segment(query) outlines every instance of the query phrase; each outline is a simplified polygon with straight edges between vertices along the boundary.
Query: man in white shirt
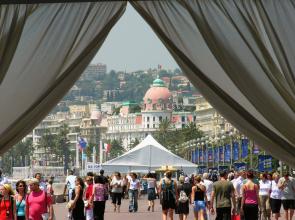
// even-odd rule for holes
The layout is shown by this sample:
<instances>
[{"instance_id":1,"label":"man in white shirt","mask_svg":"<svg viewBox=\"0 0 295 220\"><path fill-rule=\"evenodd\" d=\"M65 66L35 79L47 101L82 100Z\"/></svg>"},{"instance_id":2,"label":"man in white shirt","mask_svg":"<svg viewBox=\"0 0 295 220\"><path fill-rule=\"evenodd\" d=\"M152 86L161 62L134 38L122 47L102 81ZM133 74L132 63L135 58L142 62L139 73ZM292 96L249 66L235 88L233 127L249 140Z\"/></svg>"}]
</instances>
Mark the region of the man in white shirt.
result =
<instances>
[{"instance_id":1,"label":"man in white shirt","mask_svg":"<svg viewBox=\"0 0 295 220\"><path fill-rule=\"evenodd\" d=\"M39 188L43 191L47 192L47 186L46 182L42 181L42 177L41 173L37 173L34 175L34 179L35 177L39 182Z\"/></svg>"},{"instance_id":2,"label":"man in white shirt","mask_svg":"<svg viewBox=\"0 0 295 220\"><path fill-rule=\"evenodd\" d=\"M0 169L0 185L7 184L8 183L8 179L2 175L2 169Z\"/></svg>"},{"instance_id":3,"label":"man in white shirt","mask_svg":"<svg viewBox=\"0 0 295 220\"><path fill-rule=\"evenodd\" d=\"M234 178L231 182L233 183L235 191L236 202L237 206L237 213L241 212L240 211L242 198L241 190L242 191L243 182L246 177L246 173L245 171L241 171L239 172L235 172L235 174ZM243 219L243 216L241 216L241 219Z\"/></svg>"},{"instance_id":4,"label":"man in white shirt","mask_svg":"<svg viewBox=\"0 0 295 220\"><path fill-rule=\"evenodd\" d=\"M74 175L73 175L74 173L71 169L69 172L69 176L67 176L66 180L66 184L64 190L64 196L66 193L67 188L68 190L68 200L71 200L73 190L75 189L75 181L77 177Z\"/></svg>"},{"instance_id":5,"label":"man in white shirt","mask_svg":"<svg viewBox=\"0 0 295 220\"><path fill-rule=\"evenodd\" d=\"M280 178L278 184L278 188L282 190L282 197L281 197L284 210L285 210L285 219L288 220L292 220L295 208L295 179L291 177L289 173Z\"/></svg>"},{"instance_id":6,"label":"man in white shirt","mask_svg":"<svg viewBox=\"0 0 295 220\"><path fill-rule=\"evenodd\" d=\"M211 195L213 188L213 183L210 179L209 181L209 175L208 173L204 173L203 176L203 183L206 188L206 193L208 205L208 207L210 207Z\"/></svg>"}]
</instances>

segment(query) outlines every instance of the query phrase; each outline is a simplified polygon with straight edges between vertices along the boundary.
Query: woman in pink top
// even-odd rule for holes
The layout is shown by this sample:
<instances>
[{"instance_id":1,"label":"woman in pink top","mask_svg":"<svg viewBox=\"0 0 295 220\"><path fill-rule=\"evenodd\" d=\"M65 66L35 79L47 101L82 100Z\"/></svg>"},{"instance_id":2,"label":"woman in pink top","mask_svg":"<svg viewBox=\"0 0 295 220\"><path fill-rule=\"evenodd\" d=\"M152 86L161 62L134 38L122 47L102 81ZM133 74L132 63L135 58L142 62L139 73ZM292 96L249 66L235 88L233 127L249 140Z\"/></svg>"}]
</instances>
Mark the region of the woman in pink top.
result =
<instances>
[{"instance_id":1,"label":"woman in pink top","mask_svg":"<svg viewBox=\"0 0 295 220\"><path fill-rule=\"evenodd\" d=\"M106 202L105 199L108 192L107 193L107 189L105 186L105 182L102 176L95 176L94 181L95 183L93 187L92 202L93 200L93 216L95 220L102 220L104 219L105 205Z\"/></svg>"},{"instance_id":2,"label":"woman in pink top","mask_svg":"<svg viewBox=\"0 0 295 220\"><path fill-rule=\"evenodd\" d=\"M247 179L248 181L243 185L242 190L242 194L241 211L241 215L244 215L244 218L247 220L258 220L258 216L259 198L259 186L253 182L253 180L254 176L252 171L249 171L247 174Z\"/></svg>"}]
</instances>

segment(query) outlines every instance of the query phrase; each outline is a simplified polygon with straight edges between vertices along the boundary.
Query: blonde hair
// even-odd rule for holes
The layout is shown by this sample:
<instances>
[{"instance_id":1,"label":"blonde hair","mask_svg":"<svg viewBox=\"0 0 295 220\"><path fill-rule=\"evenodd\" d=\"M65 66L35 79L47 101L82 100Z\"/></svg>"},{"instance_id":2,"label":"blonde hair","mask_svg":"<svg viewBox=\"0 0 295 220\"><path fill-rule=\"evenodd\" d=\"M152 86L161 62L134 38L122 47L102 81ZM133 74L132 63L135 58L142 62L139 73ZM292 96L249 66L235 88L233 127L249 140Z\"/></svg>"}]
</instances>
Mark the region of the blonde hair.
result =
<instances>
[{"instance_id":1,"label":"blonde hair","mask_svg":"<svg viewBox=\"0 0 295 220\"><path fill-rule=\"evenodd\" d=\"M275 179L275 178L280 176L279 173L275 172L274 174L273 172L272 178Z\"/></svg>"},{"instance_id":2,"label":"blonde hair","mask_svg":"<svg viewBox=\"0 0 295 220\"><path fill-rule=\"evenodd\" d=\"M10 184L3 184L3 187L7 190L9 195L14 195L14 192Z\"/></svg>"},{"instance_id":3,"label":"blonde hair","mask_svg":"<svg viewBox=\"0 0 295 220\"><path fill-rule=\"evenodd\" d=\"M180 176L179 178L179 182L182 183L184 183L185 177L184 176Z\"/></svg>"},{"instance_id":4,"label":"blonde hair","mask_svg":"<svg viewBox=\"0 0 295 220\"><path fill-rule=\"evenodd\" d=\"M194 180L195 178L195 182L196 180L198 183L201 182L202 179L200 175L196 176L195 176Z\"/></svg>"}]
</instances>

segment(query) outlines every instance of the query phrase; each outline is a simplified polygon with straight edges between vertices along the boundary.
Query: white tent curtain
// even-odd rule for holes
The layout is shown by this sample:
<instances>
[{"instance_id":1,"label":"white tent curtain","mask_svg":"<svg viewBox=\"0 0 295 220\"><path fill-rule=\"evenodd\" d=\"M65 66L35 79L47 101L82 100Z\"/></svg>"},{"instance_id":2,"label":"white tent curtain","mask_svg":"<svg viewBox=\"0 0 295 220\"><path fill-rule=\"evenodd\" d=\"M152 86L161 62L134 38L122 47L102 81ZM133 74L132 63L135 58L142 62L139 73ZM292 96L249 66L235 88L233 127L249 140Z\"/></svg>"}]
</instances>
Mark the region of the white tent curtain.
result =
<instances>
[{"instance_id":1,"label":"white tent curtain","mask_svg":"<svg viewBox=\"0 0 295 220\"><path fill-rule=\"evenodd\" d=\"M294 1L261 0L255 1L235 0L231 1L225 0L214 1L200 0L164 0L160 1L131 1L132 5L142 15L165 45L194 85L198 88L211 104L242 132L253 138L268 152L295 167L295 138L294 134L295 128L295 97L294 76L295 64L294 60L295 48L293 42L295 35L295 6Z\"/></svg>"},{"instance_id":2,"label":"white tent curtain","mask_svg":"<svg viewBox=\"0 0 295 220\"><path fill-rule=\"evenodd\" d=\"M2 5L0 8L0 66L0 85L6 73L12 59L20 38L25 22L29 14L33 12L34 6L32 5Z\"/></svg>"},{"instance_id":3,"label":"white tent curtain","mask_svg":"<svg viewBox=\"0 0 295 220\"><path fill-rule=\"evenodd\" d=\"M33 129L50 111L73 85L90 62L102 44L111 29L124 12L126 7L127 2L109 2L60 3L31 5L26 8L26 5L0 5L0 10L1 14L0 18L0 42L1 66L3 58L8 68L1 69L1 73L4 77L0 87L0 147L0 153L5 151ZM14 38L19 40L15 53L11 48L15 47L16 42L9 42ZM13 30L20 29L22 24L25 24L19 38L19 31L12 32ZM11 43L7 46L10 50L7 54L7 49L1 50L6 43ZM26 17L30 8L34 8L33 12ZM6 20L4 13L8 10L9 12ZM5 37L9 34L9 38Z\"/></svg>"}]
</instances>

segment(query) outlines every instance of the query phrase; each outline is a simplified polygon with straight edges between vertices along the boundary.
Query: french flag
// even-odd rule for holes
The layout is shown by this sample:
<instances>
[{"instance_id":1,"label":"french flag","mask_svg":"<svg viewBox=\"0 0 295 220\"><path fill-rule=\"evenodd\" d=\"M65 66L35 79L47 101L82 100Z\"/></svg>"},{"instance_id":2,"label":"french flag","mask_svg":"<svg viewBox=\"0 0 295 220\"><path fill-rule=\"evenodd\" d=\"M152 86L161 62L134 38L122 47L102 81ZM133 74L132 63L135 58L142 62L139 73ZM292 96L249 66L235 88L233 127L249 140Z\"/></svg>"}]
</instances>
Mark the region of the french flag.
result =
<instances>
[{"instance_id":1,"label":"french flag","mask_svg":"<svg viewBox=\"0 0 295 220\"><path fill-rule=\"evenodd\" d=\"M84 150L86 148L87 144L86 140L84 138L80 137L78 139L78 143L80 150Z\"/></svg>"}]
</instances>

